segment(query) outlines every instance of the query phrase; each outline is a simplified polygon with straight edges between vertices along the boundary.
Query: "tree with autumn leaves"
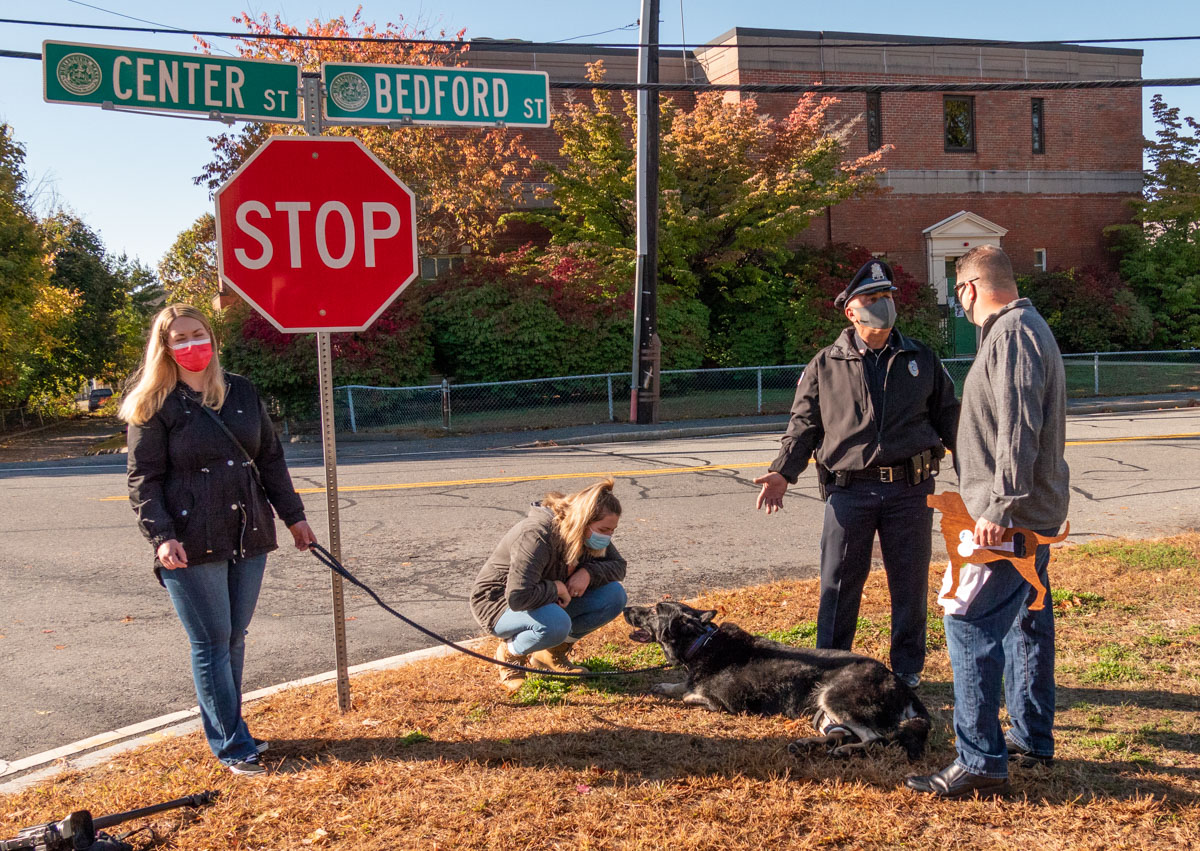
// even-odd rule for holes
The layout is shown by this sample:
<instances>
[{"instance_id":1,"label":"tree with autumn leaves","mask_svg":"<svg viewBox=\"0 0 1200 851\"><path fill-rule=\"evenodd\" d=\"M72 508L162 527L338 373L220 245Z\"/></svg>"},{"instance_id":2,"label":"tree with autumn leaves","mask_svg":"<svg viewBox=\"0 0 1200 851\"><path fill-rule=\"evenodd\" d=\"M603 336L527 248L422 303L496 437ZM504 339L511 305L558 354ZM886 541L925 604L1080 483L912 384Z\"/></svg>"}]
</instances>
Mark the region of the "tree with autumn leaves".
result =
<instances>
[{"instance_id":1,"label":"tree with autumn leaves","mask_svg":"<svg viewBox=\"0 0 1200 851\"><path fill-rule=\"evenodd\" d=\"M583 372L622 369L631 343L634 254L634 98L595 90L560 107L552 125L562 148L555 162L540 161L512 131L426 127L336 127L327 133L357 136L414 189L418 199L418 240L421 254L467 254L469 259L447 278L413 285L391 310L400 320L364 335L346 335L361 353L382 346L385 334L407 333L405 347L419 355L405 359L387 383L417 382L431 370L471 379L534 377L566 368ZM798 247L798 237L824 208L874 190L881 150L857 159L846 155L847 124L833 125L827 117L835 99L805 95L787 116L769 116L752 98L733 102L713 93L682 103L665 97L661 109L660 329L666 366L766 363L808 355L789 325L814 282L801 277L813 263L813 251ZM453 65L468 61L469 46L458 32L454 44L428 44L426 30L406 25L365 23L358 14L296 28L269 16L239 18L250 37L240 51L247 57L293 62L315 72L322 62ZM231 328L230 364L259 374L270 371L268 359L307 364L311 339L281 335L243 309ZM184 233L159 268L168 290L193 302L215 291L209 216ZM214 138L214 157L196 181L215 190L269 135L301 132L294 127L253 124ZM499 249L500 239L517 223L543 227L548 237L516 251ZM335 361L338 382L361 381L370 359ZM553 207L534 209L522 201L534 185L544 186ZM603 65L590 68L591 79L603 79Z\"/></svg>"}]
</instances>

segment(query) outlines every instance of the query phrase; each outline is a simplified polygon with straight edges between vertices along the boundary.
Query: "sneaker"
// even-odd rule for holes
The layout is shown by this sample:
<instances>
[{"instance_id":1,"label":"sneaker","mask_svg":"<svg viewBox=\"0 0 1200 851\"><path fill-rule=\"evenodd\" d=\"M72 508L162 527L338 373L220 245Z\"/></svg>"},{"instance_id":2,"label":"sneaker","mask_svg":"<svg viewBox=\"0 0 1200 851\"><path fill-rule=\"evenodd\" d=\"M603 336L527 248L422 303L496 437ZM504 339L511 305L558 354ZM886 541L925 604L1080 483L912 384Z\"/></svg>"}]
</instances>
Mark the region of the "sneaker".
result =
<instances>
[{"instance_id":1,"label":"sneaker","mask_svg":"<svg viewBox=\"0 0 1200 851\"><path fill-rule=\"evenodd\" d=\"M1006 731L1004 738L1009 760L1014 761L1022 768L1031 768L1039 766L1050 766L1053 762L1053 757L1033 753L1026 747L1017 742L1010 731Z\"/></svg>"},{"instance_id":2,"label":"sneaker","mask_svg":"<svg viewBox=\"0 0 1200 851\"><path fill-rule=\"evenodd\" d=\"M896 675L900 680L902 682L911 689L914 689L918 687L922 681L920 673L897 673Z\"/></svg>"},{"instance_id":3,"label":"sneaker","mask_svg":"<svg viewBox=\"0 0 1200 851\"><path fill-rule=\"evenodd\" d=\"M257 753L262 754L270 749L270 742L268 741L255 738L254 741Z\"/></svg>"},{"instance_id":4,"label":"sneaker","mask_svg":"<svg viewBox=\"0 0 1200 851\"><path fill-rule=\"evenodd\" d=\"M245 760L233 764L228 767L232 773L247 776L260 776L268 773L267 768L259 762L257 756L253 756Z\"/></svg>"}]
</instances>

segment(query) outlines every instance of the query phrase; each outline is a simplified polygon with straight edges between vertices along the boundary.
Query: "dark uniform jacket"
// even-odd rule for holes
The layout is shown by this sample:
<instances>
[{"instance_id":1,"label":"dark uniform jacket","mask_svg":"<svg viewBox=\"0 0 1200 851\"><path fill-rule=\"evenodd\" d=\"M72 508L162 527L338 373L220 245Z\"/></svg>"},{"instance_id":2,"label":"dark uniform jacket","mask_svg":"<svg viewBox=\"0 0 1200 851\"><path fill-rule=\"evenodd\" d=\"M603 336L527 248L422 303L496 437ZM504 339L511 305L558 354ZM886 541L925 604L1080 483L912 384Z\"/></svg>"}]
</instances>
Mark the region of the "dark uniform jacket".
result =
<instances>
[{"instance_id":1,"label":"dark uniform jacket","mask_svg":"<svg viewBox=\"0 0 1200 851\"><path fill-rule=\"evenodd\" d=\"M768 468L794 484L813 455L819 464L834 472L898 465L920 452L933 449L939 458L947 447L953 452L959 409L952 380L934 352L927 346L894 330L888 342L897 349L890 361L885 378L882 410L875 410L869 393L862 356L855 345L855 329L847 328L834 343L817 353L801 374L781 451Z\"/></svg>"},{"instance_id":2,"label":"dark uniform jacket","mask_svg":"<svg viewBox=\"0 0 1200 851\"><path fill-rule=\"evenodd\" d=\"M171 538L179 540L187 555L189 565L257 556L277 548L272 504L288 527L305 518L303 503L293 487L280 443L266 410L248 379L226 372L227 394L218 414L258 466L262 487L255 480L247 459L202 407L199 395L180 382L149 422L128 426L128 481L131 502L143 534L155 548Z\"/></svg>"},{"instance_id":3,"label":"dark uniform jacket","mask_svg":"<svg viewBox=\"0 0 1200 851\"><path fill-rule=\"evenodd\" d=\"M472 612L479 625L490 632L507 607L515 611L527 611L558 601L555 580L566 582L569 574L561 542L555 532L553 514L539 504L534 504L524 519L505 534L477 576L473 587L470 603ZM626 572L626 562L611 543L601 556L593 556L585 549L578 567L588 569L590 576L589 589L624 579Z\"/></svg>"}]
</instances>

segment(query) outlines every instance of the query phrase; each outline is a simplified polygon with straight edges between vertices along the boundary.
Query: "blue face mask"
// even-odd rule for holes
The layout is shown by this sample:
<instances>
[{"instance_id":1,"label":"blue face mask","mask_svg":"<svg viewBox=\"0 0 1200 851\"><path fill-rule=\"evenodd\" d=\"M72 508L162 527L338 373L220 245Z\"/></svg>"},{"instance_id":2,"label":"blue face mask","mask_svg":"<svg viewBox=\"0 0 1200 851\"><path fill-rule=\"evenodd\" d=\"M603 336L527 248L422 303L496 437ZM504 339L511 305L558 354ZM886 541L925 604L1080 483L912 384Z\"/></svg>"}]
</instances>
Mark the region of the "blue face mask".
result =
<instances>
[{"instance_id":1,"label":"blue face mask","mask_svg":"<svg viewBox=\"0 0 1200 851\"><path fill-rule=\"evenodd\" d=\"M597 533L593 533L586 539L585 544L589 549L596 550L604 550L608 547L612 540L611 536Z\"/></svg>"}]
</instances>

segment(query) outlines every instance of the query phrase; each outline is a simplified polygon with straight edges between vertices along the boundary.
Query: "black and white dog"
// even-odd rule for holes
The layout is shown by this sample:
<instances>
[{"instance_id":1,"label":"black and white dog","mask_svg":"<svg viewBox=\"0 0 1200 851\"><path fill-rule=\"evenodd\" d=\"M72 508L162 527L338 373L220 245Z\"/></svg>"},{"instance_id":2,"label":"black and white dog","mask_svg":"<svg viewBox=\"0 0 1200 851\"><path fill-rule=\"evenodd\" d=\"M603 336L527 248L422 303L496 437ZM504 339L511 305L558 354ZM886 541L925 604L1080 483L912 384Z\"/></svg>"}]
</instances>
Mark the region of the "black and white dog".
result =
<instances>
[{"instance_id":1,"label":"black and white dog","mask_svg":"<svg viewBox=\"0 0 1200 851\"><path fill-rule=\"evenodd\" d=\"M624 619L636 628L630 639L644 643L659 642L669 663L683 666L688 676L683 683L657 685L656 692L716 711L796 717L812 715L813 724L821 735L797 740L788 749L797 756L822 745L837 757L878 744L900 744L912 760L923 753L930 729L930 715L915 693L879 661L849 651L797 648L752 635L732 623L712 624L716 611L701 611L669 600L650 607L625 607Z\"/></svg>"}]
</instances>

